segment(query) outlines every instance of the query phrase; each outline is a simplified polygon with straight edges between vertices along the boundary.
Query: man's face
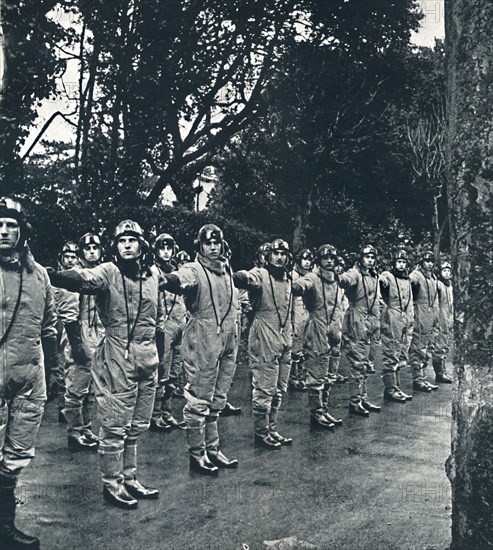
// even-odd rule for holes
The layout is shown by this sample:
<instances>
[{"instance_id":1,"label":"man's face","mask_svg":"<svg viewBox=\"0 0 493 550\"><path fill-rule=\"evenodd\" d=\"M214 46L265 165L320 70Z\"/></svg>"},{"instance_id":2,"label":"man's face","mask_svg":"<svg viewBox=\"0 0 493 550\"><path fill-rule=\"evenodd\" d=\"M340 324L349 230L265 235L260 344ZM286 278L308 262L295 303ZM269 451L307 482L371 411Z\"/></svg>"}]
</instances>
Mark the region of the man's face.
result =
<instances>
[{"instance_id":1,"label":"man's face","mask_svg":"<svg viewBox=\"0 0 493 550\"><path fill-rule=\"evenodd\" d=\"M397 259L395 262L395 268L399 271L403 271L406 269L407 263L405 259Z\"/></svg>"},{"instance_id":2,"label":"man's face","mask_svg":"<svg viewBox=\"0 0 493 550\"><path fill-rule=\"evenodd\" d=\"M202 242L202 254L206 257L212 259L216 259L220 257L221 251L221 243L219 240L212 238L214 239L209 239Z\"/></svg>"},{"instance_id":3,"label":"man's face","mask_svg":"<svg viewBox=\"0 0 493 550\"><path fill-rule=\"evenodd\" d=\"M61 261L62 265L65 269L71 269L77 265L78 261L77 255L73 252L68 251L64 253L63 253Z\"/></svg>"},{"instance_id":4,"label":"man's face","mask_svg":"<svg viewBox=\"0 0 493 550\"><path fill-rule=\"evenodd\" d=\"M447 281L451 279L452 275L451 269L447 267L441 269L441 275L443 279Z\"/></svg>"},{"instance_id":5,"label":"man's face","mask_svg":"<svg viewBox=\"0 0 493 550\"><path fill-rule=\"evenodd\" d=\"M300 267L305 270L309 270L311 267L312 263L310 259L306 258L302 258L300 262Z\"/></svg>"},{"instance_id":6,"label":"man's face","mask_svg":"<svg viewBox=\"0 0 493 550\"><path fill-rule=\"evenodd\" d=\"M91 264L96 263L100 260L101 256L101 247L94 243L83 245L82 250L83 256L86 261Z\"/></svg>"},{"instance_id":7,"label":"man's face","mask_svg":"<svg viewBox=\"0 0 493 550\"><path fill-rule=\"evenodd\" d=\"M336 263L336 259L333 255L329 254L325 254L327 255L322 256L320 260L320 265L322 269L329 270L334 270Z\"/></svg>"},{"instance_id":8,"label":"man's face","mask_svg":"<svg viewBox=\"0 0 493 550\"><path fill-rule=\"evenodd\" d=\"M117 245L117 249L118 253L122 259L127 260L132 260L136 259L140 256L141 250L140 244L137 238L133 236L124 235L118 239Z\"/></svg>"},{"instance_id":9,"label":"man's face","mask_svg":"<svg viewBox=\"0 0 493 550\"><path fill-rule=\"evenodd\" d=\"M362 263L363 267L368 268L372 268L375 266L376 262L376 256L372 253L364 253L362 259Z\"/></svg>"},{"instance_id":10,"label":"man's face","mask_svg":"<svg viewBox=\"0 0 493 550\"><path fill-rule=\"evenodd\" d=\"M288 257L287 252L283 250L274 250L270 252L270 262L273 266L278 267L285 267L287 263Z\"/></svg>"},{"instance_id":11,"label":"man's face","mask_svg":"<svg viewBox=\"0 0 493 550\"><path fill-rule=\"evenodd\" d=\"M170 261L173 255L174 251L174 247L170 244L163 242L159 248L158 248L157 252L160 259L167 262Z\"/></svg>"},{"instance_id":12,"label":"man's face","mask_svg":"<svg viewBox=\"0 0 493 550\"><path fill-rule=\"evenodd\" d=\"M6 217L2 217L0 220L0 251L10 251L14 249L18 242L20 237L20 228L18 223L16 219Z\"/></svg>"},{"instance_id":13,"label":"man's face","mask_svg":"<svg viewBox=\"0 0 493 550\"><path fill-rule=\"evenodd\" d=\"M433 269L434 265L434 261L431 259L424 259L422 263L423 269L428 272L431 272Z\"/></svg>"}]
</instances>

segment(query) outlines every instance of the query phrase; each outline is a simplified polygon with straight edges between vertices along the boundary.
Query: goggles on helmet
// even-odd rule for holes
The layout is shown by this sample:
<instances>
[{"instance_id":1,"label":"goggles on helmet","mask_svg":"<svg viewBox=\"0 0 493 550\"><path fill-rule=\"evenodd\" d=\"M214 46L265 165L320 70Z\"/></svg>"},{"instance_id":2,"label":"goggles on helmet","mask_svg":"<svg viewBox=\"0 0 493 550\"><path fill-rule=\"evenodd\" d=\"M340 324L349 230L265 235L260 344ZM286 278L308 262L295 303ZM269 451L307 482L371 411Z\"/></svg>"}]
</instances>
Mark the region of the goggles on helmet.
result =
<instances>
[{"instance_id":1,"label":"goggles on helmet","mask_svg":"<svg viewBox=\"0 0 493 550\"><path fill-rule=\"evenodd\" d=\"M17 201L8 197L1 197L0 200L0 207L2 207L22 214L23 213L23 209L21 204Z\"/></svg>"},{"instance_id":2,"label":"goggles on helmet","mask_svg":"<svg viewBox=\"0 0 493 550\"><path fill-rule=\"evenodd\" d=\"M257 253L257 257L261 255L265 254L270 250L271 246L271 244L269 243L264 243L258 248Z\"/></svg>"},{"instance_id":3,"label":"goggles on helmet","mask_svg":"<svg viewBox=\"0 0 493 550\"><path fill-rule=\"evenodd\" d=\"M163 239L157 242L157 247L161 249L165 248L163 247L173 248L175 245L175 241L172 239Z\"/></svg>"},{"instance_id":4,"label":"goggles on helmet","mask_svg":"<svg viewBox=\"0 0 493 550\"><path fill-rule=\"evenodd\" d=\"M176 260L179 262L188 262L190 261L190 257L188 253L185 251L179 251L176 256Z\"/></svg>"},{"instance_id":5,"label":"goggles on helmet","mask_svg":"<svg viewBox=\"0 0 493 550\"><path fill-rule=\"evenodd\" d=\"M331 245L323 245L319 248L317 256L321 259L328 259L330 258L337 259L337 252L335 248Z\"/></svg>"},{"instance_id":6,"label":"goggles on helmet","mask_svg":"<svg viewBox=\"0 0 493 550\"><path fill-rule=\"evenodd\" d=\"M220 242L223 240L222 237L222 232L221 230L211 229L207 229L201 233L200 238L201 242L211 241L212 240L216 240Z\"/></svg>"},{"instance_id":7,"label":"goggles on helmet","mask_svg":"<svg viewBox=\"0 0 493 550\"><path fill-rule=\"evenodd\" d=\"M91 244L93 244L99 247L101 247L101 241L98 235L95 235L91 233L86 233L88 234L83 235L79 241L79 246L82 247L87 246Z\"/></svg>"},{"instance_id":8,"label":"goggles on helmet","mask_svg":"<svg viewBox=\"0 0 493 550\"><path fill-rule=\"evenodd\" d=\"M124 235L132 235L138 237L143 237L143 231L139 224L131 220L124 220L117 225L114 232L114 238L115 240L119 238Z\"/></svg>"},{"instance_id":9,"label":"goggles on helmet","mask_svg":"<svg viewBox=\"0 0 493 550\"><path fill-rule=\"evenodd\" d=\"M395 255L393 259L394 263L395 262L399 260L406 261L407 263L408 259L408 256L406 251L404 250L399 250Z\"/></svg>"},{"instance_id":10,"label":"goggles on helmet","mask_svg":"<svg viewBox=\"0 0 493 550\"><path fill-rule=\"evenodd\" d=\"M374 247L370 246L366 247L365 246L362 250L362 256L371 257L375 258L376 256L376 251Z\"/></svg>"},{"instance_id":11,"label":"goggles on helmet","mask_svg":"<svg viewBox=\"0 0 493 550\"><path fill-rule=\"evenodd\" d=\"M289 246L287 242L282 239L275 239L271 244L270 250L273 251L283 251L287 253L289 253Z\"/></svg>"},{"instance_id":12,"label":"goggles on helmet","mask_svg":"<svg viewBox=\"0 0 493 550\"><path fill-rule=\"evenodd\" d=\"M62 255L66 253L77 253L78 249L78 247L76 243L69 241L63 245L62 251Z\"/></svg>"}]
</instances>

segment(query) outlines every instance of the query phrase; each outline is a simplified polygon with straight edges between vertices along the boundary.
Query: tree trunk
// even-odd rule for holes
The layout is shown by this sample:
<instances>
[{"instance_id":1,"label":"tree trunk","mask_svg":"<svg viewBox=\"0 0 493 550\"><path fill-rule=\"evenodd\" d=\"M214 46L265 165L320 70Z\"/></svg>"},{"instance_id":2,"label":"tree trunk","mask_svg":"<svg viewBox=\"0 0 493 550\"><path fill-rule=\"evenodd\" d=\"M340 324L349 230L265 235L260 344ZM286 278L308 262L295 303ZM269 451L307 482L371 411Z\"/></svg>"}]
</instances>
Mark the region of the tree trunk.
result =
<instances>
[{"instance_id":1,"label":"tree trunk","mask_svg":"<svg viewBox=\"0 0 493 550\"><path fill-rule=\"evenodd\" d=\"M17 63L12 54L10 46L12 38L8 25L4 25L4 13L8 8L6 0L0 0L0 68L1 72L0 77L0 195L11 193L19 186L22 174L20 161L16 152L16 141L18 134L15 130L16 123L15 114L12 110L8 100L11 95L17 93L12 88L10 74L17 69L16 65Z\"/></svg>"},{"instance_id":2,"label":"tree trunk","mask_svg":"<svg viewBox=\"0 0 493 550\"><path fill-rule=\"evenodd\" d=\"M458 383L454 393L452 439L452 453L448 465L448 474L452 484L453 509L452 520L452 550L492 548L493 544L493 310L493 118L493 34L491 30L493 22L493 3L489 0L446 0L446 42L448 65L448 106L449 128L447 155L449 173L448 194L457 313L463 316L463 323L456 325L456 348L455 361Z\"/></svg>"},{"instance_id":3,"label":"tree trunk","mask_svg":"<svg viewBox=\"0 0 493 550\"><path fill-rule=\"evenodd\" d=\"M439 217L439 213L438 202L441 195L434 194L433 197L432 228L433 226L433 250L436 258L438 258L440 254L440 248L441 234Z\"/></svg>"},{"instance_id":4,"label":"tree trunk","mask_svg":"<svg viewBox=\"0 0 493 550\"><path fill-rule=\"evenodd\" d=\"M293 251L296 252L306 247L307 237L307 228L310 220L313 204L314 186L312 185L310 190L306 196L306 200L301 200L298 206L295 218L295 225L293 233Z\"/></svg>"},{"instance_id":5,"label":"tree trunk","mask_svg":"<svg viewBox=\"0 0 493 550\"><path fill-rule=\"evenodd\" d=\"M4 34L2 22L2 12L3 2L4 1L0 0L0 102L2 99L2 94L4 86L4 79L5 57L4 51L5 47Z\"/></svg>"}]
</instances>

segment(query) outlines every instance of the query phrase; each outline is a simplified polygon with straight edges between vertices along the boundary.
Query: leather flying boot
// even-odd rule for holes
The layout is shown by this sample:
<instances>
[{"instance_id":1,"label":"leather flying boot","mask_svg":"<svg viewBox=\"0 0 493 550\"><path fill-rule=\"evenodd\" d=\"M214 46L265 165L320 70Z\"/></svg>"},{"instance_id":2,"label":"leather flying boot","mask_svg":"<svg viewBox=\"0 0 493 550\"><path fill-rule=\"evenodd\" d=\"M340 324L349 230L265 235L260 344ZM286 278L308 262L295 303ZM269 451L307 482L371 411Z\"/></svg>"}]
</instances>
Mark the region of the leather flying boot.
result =
<instances>
[{"instance_id":1,"label":"leather flying boot","mask_svg":"<svg viewBox=\"0 0 493 550\"><path fill-rule=\"evenodd\" d=\"M159 498L159 493L158 489L144 486L143 484L138 481L136 476L138 460L138 453L137 440L127 438L124 445L123 458L123 467L122 471L124 479L123 481L125 489L133 497L137 499L155 499Z\"/></svg>"},{"instance_id":2,"label":"leather flying boot","mask_svg":"<svg viewBox=\"0 0 493 550\"><path fill-rule=\"evenodd\" d=\"M277 450L281 449L281 444L272 437L269 432L269 417L267 411L259 410L253 410L254 418L254 431L255 429L254 442L255 446L262 447L271 450Z\"/></svg>"},{"instance_id":3,"label":"leather flying boot","mask_svg":"<svg viewBox=\"0 0 493 550\"><path fill-rule=\"evenodd\" d=\"M226 402L225 408L221 411L220 415L224 417L233 416L237 416L242 414L241 407L236 407L231 404L232 403Z\"/></svg>"},{"instance_id":4,"label":"leather flying boot","mask_svg":"<svg viewBox=\"0 0 493 550\"><path fill-rule=\"evenodd\" d=\"M214 466L216 466L211 461L207 452L207 451L203 454L204 462L209 468L212 468Z\"/></svg>"},{"instance_id":5,"label":"leather flying boot","mask_svg":"<svg viewBox=\"0 0 493 550\"><path fill-rule=\"evenodd\" d=\"M369 411L364 407L361 401L361 400L357 401L350 401L349 404L349 413L352 415L368 418L370 415Z\"/></svg>"},{"instance_id":6,"label":"leather flying boot","mask_svg":"<svg viewBox=\"0 0 493 550\"><path fill-rule=\"evenodd\" d=\"M306 384L307 372L307 368L304 355L302 354L300 357L298 371L298 389L301 391L306 391L307 389Z\"/></svg>"},{"instance_id":7,"label":"leather flying boot","mask_svg":"<svg viewBox=\"0 0 493 550\"><path fill-rule=\"evenodd\" d=\"M447 373L443 372L445 373L436 374L435 381L436 382L438 383L451 384L453 383L453 380Z\"/></svg>"},{"instance_id":8,"label":"leather flying boot","mask_svg":"<svg viewBox=\"0 0 493 550\"><path fill-rule=\"evenodd\" d=\"M422 373L422 378L424 383L433 391L438 390L438 386L430 382L426 379L425 372L428 362L428 358L427 360L423 362L421 371Z\"/></svg>"},{"instance_id":9,"label":"leather flying boot","mask_svg":"<svg viewBox=\"0 0 493 550\"><path fill-rule=\"evenodd\" d=\"M4 548L7 550L13 549L38 550L41 545L38 538L27 535L15 527L15 517L16 501L15 496L16 478L10 478L0 474L0 548Z\"/></svg>"},{"instance_id":10,"label":"leather flying boot","mask_svg":"<svg viewBox=\"0 0 493 550\"><path fill-rule=\"evenodd\" d=\"M424 383L433 391L435 391L439 389L438 385L432 383L427 380L424 380Z\"/></svg>"},{"instance_id":11,"label":"leather flying boot","mask_svg":"<svg viewBox=\"0 0 493 550\"><path fill-rule=\"evenodd\" d=\"M293 442L293 438L287 437L282 436L279 432L273 431L275 432L270 432L269 434L272 439L277 442L282 446L291 446Z\"/></svg>"},{"instance_id":12,"label":"leather flying boot","mask_svg":"<svg viewBox=\"0 0 493 550\"><path fill-rule=\"evenodd\" d=\"M166 422L160 417L156 419L151 419L150 426L149 430L156 432L166 433L170 433L172 430L172 426Z\"/></svg>"},{"instance_id":13,"label":"leather flying boot","mask_svg":"<svg viewBox=\"0 0 493 550\"><path fill-rule=\"evenodd\" d=\"M69 451L73 452L84 451L96 451L98 447L98 443L90 440L85 437L85 435L77 434L69 434L68 437L68 447Z\"/></svg>"},{"instance_id":14,"label":"leather flying boot","mask_svg":"<svg viewBox=\"0 0 493 550\"><path fill-rule=\"evenodd\" d=\"M340 384L348 382L349 378L339 373L336 373L336 380L335 382Z\"/></svg>"},{"instance_id":15,"label":"leather flying boot","mask_svg":"<svg viewBox=\"0 0 493 550\"><path fill-rule=\"evenodd\" d=\"M124 449L117 445L107 445L100 443L99 450L100 467L103 475L103 497L105 501L114 506L124 509L132 509L137 507L138 502L127 491L123 483L123 459Z\"/></svg>"},{"instance_id":16,"label":"leather flying boot","mask_svg":"<svg viewBox=\"0 0 493 550\"><path fill-rule=\"evenodd\" d=\"M125 479L124 484L127 491L130 495L136 499L159 499L159 490L155 488L146 487L139 482L134 475L134 479Z\"/></svg>"},{"instance_id":17,"label":"leather flying boot","mask_svg":"<svg viewBox=\"0 0 493 550\"><path fill-rule=\"evenodd\" d=\"M293 441L292 438L282 436L277 430L277 419L279 410L277 405L279 402L276 398L276 406L271 407L271 410L269 414L269 433L272 439L278 442L283 446L291 446Z\"/></svg>"},{"instance_id":18,"label":"leather flying boot","mask_svg":"<svg viewBox=\"0 0 493 550\"><path fill-rule=\"evenodd\" d=\"M432 389L423 379L413 380L413 389L419 392L428 393L432 392Z\"/></svg>"},{"instance_id":19,"label":"leather flying boot","mask_svg":"<svg viewBox=\"0 0 493 550\"><path fill-rule=\"evenodd\" d=\"M407 400L406 398L398 388L386 388L384 391L384 400L388 401L392 401L402 403L406 402Z\"/></svg>"},{"instance_id":20,"label":"leather flying boot","mask_svg":"<svg viewBox=\"0 0 493 550\"><path fill-rule=\"evenodd\" d=\"M216 451L207 450L207 455L211 463L218 468L233 469L237 468L239 463L237 459L228 459L219 449Z\"/></svg>"},{"instance_id":21,"label":"leather flying boot","mask_svg":"<svg viewBox=\"0 0 493 550\"><path fill-rule=\"evenodd\" d=\"M452 384L453 382L452 378L447 374L445 369L446 363L446 359L442 357L433 357L433 366L435 373L435 382L440 383L448 384Z\"/></svg>"},{"instance_id":22,"label":"leather flying boot","mask_svg":"<svg viewBox=\"0 0 493 550\"><path fill-rule=\"evenodd\" d=\"M87 441L88 440L97 443L99 443L99 437L95 435L91 429L92 428L84 428L83 431L83 435Z\"/></svg>"},{"instance_id":23,"label":"leather flying boot","mask_svg":"<svg viewBox=\"0 0 493 550\"><path fill-rule=\"evenodd\" d=\"M396 383L398 391L405 397L405 399L409 401L413 399L413 396L410 394L408 394L401 389L400 369L398 369L395 374L396 378Z\"/></svg>"},{"instance_id":24,"label":"leather flying boot","mask_svg":"<svg viewBox=\"0 0 493 550\"><path fill-rule=\"evenodd\" d=\"M117 486L109 485L103 485L103 497L105 501L114 506L119 508L126 509L135 509L138 505L138 501L129 494L123 484L119 482Z\"/></svg>"},{"instance_id":25,"label":"leather flying boot","mask_svg":"<svg viewBox=\"0 0 493 550\"><path fill-rule=\"evenodd\" d=\"M381 411L381 407L373 404L366 399L362 399L361 403L362 405L367 411L372 412L380 413Z\"/></svg>"},{"instance_id":26,"label":"leather flying boot","mask_svg":"<svg viewBox=\"0 0 493 550\"><path fill-rule=\"evenodd\" d=\"M164 411L161 418L164 423L168 424L171 428L172 429L180 429L180 424L169 411Z\"/></svg>"},{"instance_id":27,"label":"leather flying boot","mask_svg":"<svg viewBox=\"0 0 493 550\"><path fill-rule=\"evenodd\" d=\"M318 411L310 411L310 424L311 428L315 429L332 430L336 425L328 419L325 415L323 410Z\"/></svg>"},{"instance_id":28,"label":"leather flying boot","mask_svg":"<svg viewBox=\"0 0 493 550\"><path fill-rule=\"evenodd\" d=\"M225 468L236 468L238 465L238 461L233 459L233 460L228 459L219 449L219 445L220 441L218 427L218 411L210 411L210 414L206 417L205 432L205 441L206 451L204 459L206 464L210 467Z\"/></svg>"},{"instance_id":29,"label":"leather flying boot","mask_svg":"<svg viewBox=\"0 0 493 550\"><path fill-rule=\"evenodd\" d=\"M434 357L432 362L435 373L435 382L440 383L448 384L452 384L453 382L452 378L446 373L446 359L443 357Z\"/></svg>"},{"instance_id":30,"label":"leather flying boot","mask_svg":"<svg viewBox=\"0 0 493 550\"><path fill-rule=\"evenodd\" d=\"M333 424L337 427L339 427L343 425L343 420L339 418L336 418L330 414L327 410L324 410L324 413L323 413L326 419L328 419L329 422Z\"/></svg>"},{"instance_id":31,"label":"leather flying boot","mask_svg":"<svg viewBox=\"0 0 493 550\"><path fill-rule=\"evenodd\" d=\"M281 443L274 439L269 433L264 434L254 433L254 440L255 446L275 450L281 449Z\"/></svg>"},{"instance_id":32,"label":"leather flying boot","mask_svg":"<svg viewBox=\"0 0 493 550\"><path fill-rule=\"evenodd\" d=\"M201 455L190 454L190 471L198 473L202 475L213 476L217 476L219 469L214 465L211 466L205 451L202 451Z\"/></svg>"},{"instance_id":33,"label":"leather flying boot","mask_svg":"<svg viewBox=\"0 0 493 550\"><path fill-rule=\"evenodd\" d=\"M384 399L388 401L405 402L406 398L402 395L398 389L397 384L396 374L393 372L384 372L382 378L384 386Z\"/></svg>"},{"instance_id":34,"label":"leather flying boot","mask_svg":"<svg viewBox=\"0 0 493 550\"><path fill-rule=\"evenodd\" d=\"M296 390L299 383L299 356L296 354L292 354L291 368L289 382L289 388L295 390Z\"/></svg>"},{"instance_id":35,"label":"leather flying boot","mask_svg":"<svg viewBox=\"0 0 493 550\"><path fill-rule=\"evenodd\" d=\"M203 475L214 476L218 474L218 468L211 463L207 457L205 440L206 438L206 426L199 421L187 424L187 441L189 445L190 459L190 472L196 472Z\"/></svg>"},{"instance_id":36,"label":"leather flying boot","mask_svg":"<svg viewBox=\"0 0 493 550\"><path fill-rule=\"evenodd\" d=\"M305 387L303 379L303 371L301 366L302 358L300 354L294 353L296 354L292 354L291 371L289 382L289 388L295 391L304 391Z\"/></svg>"},{"instance_id":37,"label":"leather flying boot","mask_svg":"<svg viewBox=\"0 0 493 550\"><path fill-rule=\"evenodd\" d=\"M405 401L411 401L413 398L414 397L410 394L405 393L402 389L398 388L399 393L407 400Z\"/></svg>"},{"instance_id":38,"label":"leather flying boot","mask_svg":"<svg viewBox=\"0 0 493 550\"><path fill-rule=\"evenodd\" d=\"M343 422L342 419L335 418L329 413L328 408L328 401L331 387L331 383L325 383L323 388L322 395L323 414L328 421L335 426L342 426Z\"/></svg>"},{"instance_id":39,"label":"leather flying boot","mask_svg":"<svg viewBox=\"0 0 493 550\"><path fill-rule=\"evenodd\" d=\"M329 420L324 414L324 408L322 398L322 390L319 390L311 388L308 395L310 414L310 424L311 428L318 429L334 429L334 423Z\"/></svg>"},{"instance_id":40,"label":"leather flying boot","mask_svg":"<svg viewBox=\"0 0 493 550\"><path fill-rule=\"evenodd\" d=\"M63 412L63 409L59 409L58 412L58 422L62 424L67 424L67 421Z\"/></svg>"}]
</instances>

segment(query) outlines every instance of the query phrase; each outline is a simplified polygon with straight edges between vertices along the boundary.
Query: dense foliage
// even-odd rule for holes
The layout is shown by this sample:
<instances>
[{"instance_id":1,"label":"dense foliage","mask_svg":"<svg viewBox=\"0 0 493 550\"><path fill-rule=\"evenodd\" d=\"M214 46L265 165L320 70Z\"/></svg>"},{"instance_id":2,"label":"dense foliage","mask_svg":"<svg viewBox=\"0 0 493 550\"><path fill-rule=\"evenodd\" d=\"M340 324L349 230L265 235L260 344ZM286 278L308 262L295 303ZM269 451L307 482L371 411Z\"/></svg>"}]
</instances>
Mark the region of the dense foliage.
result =
<instances>
[{"instance_id":1,"label":"dense foliage","mask_svg":"<svg viewBox=\"0 0 493 550\"><path fill-rule=\"evenodd\" d=\"M15 190L32 202L39 249L51 261L62 241L90 228L104 233L125 216L138 218L147 230L165 229L176 233L182 245L190 247L194 232L203 220L219 220L227 229L235 255L251 259L259 241L281 235L297 247L329 241L350 251L369 238L385 249L396 245L401 234L420 242L431 232L436 243L446 238L440 139L430 139L440 128L443 112L443 48L418 49L410 45L411 32L418 28L420 16L414 0L369 1L365 0L267 0L262 2L205 0L79 0L70 3L52 1L37 2L36 10L27 2L6 2L2 12L4 33L29 46L29 55L9 49L11 59L27 59L23 77L36 91L16 95L16 90L26 88L13 77L5 81L0 123L11 165L19 166L18 150L35 115L38 101L55 92L55 81L69 58L78 60L80 72L75 112L64 114L76 128L74 143L46 142L26 159ZM193 212L197 176L212 166L218 180L205 212ZM53 8L71 10L71 24L61 25L53 15ZM177 207L162 207L162 190L173 191ZM36 16L23 17L30 8Z\"/></svg>"}]
</instances>

